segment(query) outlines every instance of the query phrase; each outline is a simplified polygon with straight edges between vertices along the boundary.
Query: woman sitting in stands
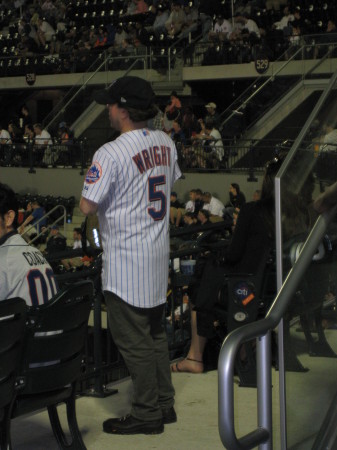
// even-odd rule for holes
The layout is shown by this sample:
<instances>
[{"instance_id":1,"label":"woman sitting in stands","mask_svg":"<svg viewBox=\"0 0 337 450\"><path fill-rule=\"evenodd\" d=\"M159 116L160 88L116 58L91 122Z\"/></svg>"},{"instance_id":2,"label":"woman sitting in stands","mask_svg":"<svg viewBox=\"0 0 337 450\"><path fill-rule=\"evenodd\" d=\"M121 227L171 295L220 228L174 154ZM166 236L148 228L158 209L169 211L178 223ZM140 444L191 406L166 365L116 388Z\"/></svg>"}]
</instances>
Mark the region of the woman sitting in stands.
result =
<instances>
[{"instance_id":1,"label":"woman sitting in stands","mask_svg":"<svg viewBox=\"0 0 337 450\"><path fill-rule=\"evenodd\" d=\"M231 206L235 208L241 209L242 205L246 203L245 195L241 192L240 187L237 183L231 183L229 191L229 195L230 199L229 204L225 206Z\"/></svg>"},{"instance_id":2,"label":"woman sitting in stands","mask_svg":"<svg viewBox=\"0 0 337 450\"><path fill-rule=\"evenodd\" d=\"M231 241L227 247L222 251L222 255L215 258L210 254L200 278L200 284L195 286L191 295L192 306L191 311L191 344L186 358L171 365L172 372L183 372L200 373L204 372L203 353L208 339L216 336L214 325L217 319L212 310L217 301L226 273L255 273L266 250L274 246L275 225L274 210L274 178L282 162L282 158L275 158L266 165L262 189L261 200L244 204L240 211ZM302 214L294 215L293 211L298 206L299 211L307 210L308 198L293 195L292 211L284 210L285 216L289 218L288 229L284 231L287 236L291 235L291 229L307 229L308 223L308 214Z\"/></svg>"}]
</instances>

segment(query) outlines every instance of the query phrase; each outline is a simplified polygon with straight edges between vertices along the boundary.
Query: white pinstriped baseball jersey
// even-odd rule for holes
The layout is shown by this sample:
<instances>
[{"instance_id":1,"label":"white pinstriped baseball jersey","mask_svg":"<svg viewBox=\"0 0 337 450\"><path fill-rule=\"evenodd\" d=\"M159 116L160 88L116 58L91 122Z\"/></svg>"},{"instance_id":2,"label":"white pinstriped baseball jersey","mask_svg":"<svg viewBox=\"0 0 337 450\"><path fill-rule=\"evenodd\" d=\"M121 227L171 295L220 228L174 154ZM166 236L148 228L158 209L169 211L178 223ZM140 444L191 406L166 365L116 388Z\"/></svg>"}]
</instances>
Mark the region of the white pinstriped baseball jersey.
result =
<instances>
[{"instance_id":1,"label":"white pinstriped baseball jersey","mask_svg":"<svg viewBox=\"0 0 337 450\"><path fill-rule=\"evenodd\" d=\"M170 196L172 185L181 175L177 160L177 154L174 142L163 131L155 130L141 129L124 133L114 141L104 145L95 153L92 164L86 176L82 193L83 197L98 204L98 213L103 250L103 264L102 281L103 289L114 293L132 306L145 308L154 307L166 301L168 275L169 241L168 227L169 221Z\"/></svg>"},{"instance_id":2,"label":"white pinstriped baseball jersey","mask_svg":"<svg viewBox=\"0 0 337 450\"><path fill-rule=\"evenodd\" d=\"M12 234L0 247L0 300L16 297L20 297L24 299L29 306L37 306L47 302L57 291L57 287L52 269L42 254L38 249L31 246L18 234Z\"/></svg>"}]
</instances>

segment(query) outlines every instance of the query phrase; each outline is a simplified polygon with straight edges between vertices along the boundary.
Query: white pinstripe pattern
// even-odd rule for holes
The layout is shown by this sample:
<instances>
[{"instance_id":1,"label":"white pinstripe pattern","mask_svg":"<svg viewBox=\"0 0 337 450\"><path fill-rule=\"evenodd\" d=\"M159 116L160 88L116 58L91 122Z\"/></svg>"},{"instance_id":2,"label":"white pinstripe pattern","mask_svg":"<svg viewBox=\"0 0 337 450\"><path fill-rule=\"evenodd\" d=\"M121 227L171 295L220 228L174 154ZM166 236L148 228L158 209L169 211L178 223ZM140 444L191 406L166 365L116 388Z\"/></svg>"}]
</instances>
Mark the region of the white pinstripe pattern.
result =
<instances>
[{"instance_id":1,"label":"white pinstripe pattern","mask_svg":"<svg viewBox=\"0 0 337 450\"><path fill-rule=\"evenodd\" d=\"M113 292L133 306L146 308L156 306L166 301L168 274L169 242L168 228L169 220L170 193L173 184L181 175L177 162L177 155L174 143L165 133L157 130L135 130L123 134L114 141L103 145L94 155L93 164L99 163L102 169L101 177L94 183L84 182L82 196L98 204L98 215L103 248L103 268L102 279L103 289ZM161 145L170 149L170 165L155 165L141 173L133 159L137 154L147 149L151 165L154 161L150 150L157 146L161 150ZM149 211L149 207L159 211L163 205L161 200L150 201L149 195L160 192L165 195L166 201L165 216L160 220L154 220ZM165 176L165 184L157 185L151 191L151 178ZM144 156L140 156L141 160L145 164Z\"/></svg>"}]
</instances>

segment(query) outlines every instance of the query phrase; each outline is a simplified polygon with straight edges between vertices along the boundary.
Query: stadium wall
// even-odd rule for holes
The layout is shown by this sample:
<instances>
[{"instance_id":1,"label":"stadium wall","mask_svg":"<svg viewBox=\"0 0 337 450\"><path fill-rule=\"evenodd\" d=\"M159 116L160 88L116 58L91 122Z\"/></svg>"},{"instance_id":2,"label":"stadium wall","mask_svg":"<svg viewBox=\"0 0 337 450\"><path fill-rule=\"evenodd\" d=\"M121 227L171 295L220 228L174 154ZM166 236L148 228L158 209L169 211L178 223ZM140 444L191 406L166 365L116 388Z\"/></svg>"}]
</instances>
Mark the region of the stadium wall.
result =
<instances>
[{"instance_id":1,"label":"stadium wall","mask_svg":"<svg viewBox=\"0 0 337 450\"><path fill-rule=\"evenodd\" d=\"M28 168L8 168L0 167L0 181L7 184L16 192L22 194L29 194L49 195L66 197L75 196L76 200L80 198L84 177L78 169L36 169L36 173L29 173ZM221 199L224 203L228 202L229 196L229 187L232 182L238 183L246 196L247 201L251 200L253 192L261 187L262 174L255 174L257 181L249 182L247 173L243 174L225 173L185 173L184 179L180 180L174 185L174 189L178 194L178 198L182 201L187 201L189 190L193 188L199 188L204 191L208 191L217 198Z\"/></svg>"}]
</instances>

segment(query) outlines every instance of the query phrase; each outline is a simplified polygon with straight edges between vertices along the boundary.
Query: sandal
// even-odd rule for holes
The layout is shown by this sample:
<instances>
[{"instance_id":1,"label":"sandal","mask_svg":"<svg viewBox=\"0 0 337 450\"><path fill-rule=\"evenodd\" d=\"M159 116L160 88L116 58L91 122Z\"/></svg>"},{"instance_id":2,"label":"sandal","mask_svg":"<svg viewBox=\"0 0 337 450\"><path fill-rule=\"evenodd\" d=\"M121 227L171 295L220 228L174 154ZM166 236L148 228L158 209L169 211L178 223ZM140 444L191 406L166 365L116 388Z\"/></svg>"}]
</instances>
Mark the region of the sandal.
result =
<instances>
[{"instance_id":1,"label":"sandal","mask_svg":"<svg viewBox=\"0 0 337 450\"><path fill-rule=\"evenodd\" d=\"M176 373L180 372L191 373L203 373L204 369L204 366L202 361L201 361L186 357L186 358L178 362L171 365L171 372ZM182 367L182 363L187 362L185 361L192 362L192 366L193 368L189 367L190 366L189 362L186 367ZM198 363L199 368L197 368L193 367L196 365L193 363Z\"/></svg>"}]
</instances>

